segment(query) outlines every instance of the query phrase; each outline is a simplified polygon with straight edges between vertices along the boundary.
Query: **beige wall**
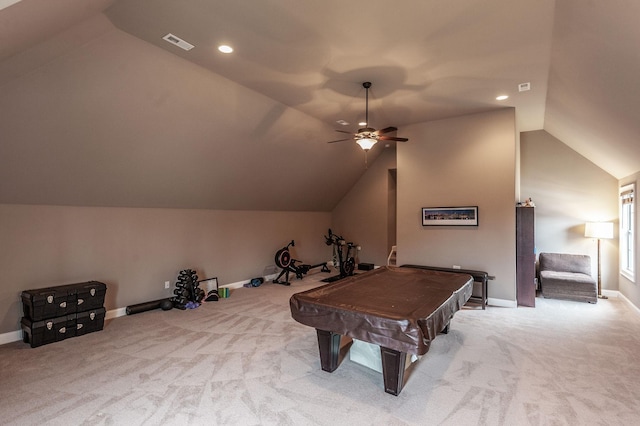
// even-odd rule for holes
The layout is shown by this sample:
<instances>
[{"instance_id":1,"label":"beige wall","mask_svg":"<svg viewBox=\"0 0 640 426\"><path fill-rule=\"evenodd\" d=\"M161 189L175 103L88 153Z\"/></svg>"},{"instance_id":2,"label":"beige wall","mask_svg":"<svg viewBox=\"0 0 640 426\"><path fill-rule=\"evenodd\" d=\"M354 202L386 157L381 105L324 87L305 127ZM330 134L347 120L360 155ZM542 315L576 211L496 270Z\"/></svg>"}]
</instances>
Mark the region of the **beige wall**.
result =
<instances>
[{"instance_id":1,"label":"beige wall","mask_svg":"<svg viewBox=\"0 0 640 426\"><path fill-rule=\"evenodd\" d=\"M377 265L385 265L388 257L389 219L389 169L396 169L396 149L390 148L384 150L376 160L371 164L366 172L334 209L332 213L332 231L361 246L361 250L358 254L358 260L362 262L373 263ZM363 168L364 166L364 153L363 155Z\"/></svg>"},{"instance_id":2,"label":"beige wall","mask_svg":"<svg viewBox=\"0 0 640 426\"><path fill-rule=\"evenodd\" d=\"M330 225L330 213L298 212L236 211L36 206L0 204L0 318L0 334L18 330L22 309L19 296L22 290L93 280L104 281L108 287L105 305L108 310L170 296L173 290L164 290L164 281L171 281L172 288L180 269L194 268L201 278L217 276L221 285L265 275L265 268L273 265L275 252L294 238L296 242L293 255L306 263L330 260L331 251L324 243L322 236Z\"/></svg>"},{"instance_id":3,"label":"beige wall","mask_svg":"<svg viewBox=\"0 0 640 426\"><path fill-rule=\"evenodd\" d=\"M536 242L537 252L555 252L591 255L593 275L597 277L597 245L595 240L584 238L584 224L590 221L613 221L617 231L618 215L618 183L616 179L551 135L542 130L521 133L521 195L524 199L531 197L536 205ZM616 230L616 239L601 241L602 280L602 288L616 290L618 286L618 243Z\"/></svg>"},{"instance_id":4,"label":"beige wall","mask_svg":"<svg viewBox=\"0 0 640 426\"><path fill-rule=\"evenodd\" d=\"M635 273L635 283L620 274L617 275L619 286L619 291L633 303L636 307L640 307L640 289L638 284L640 281L640 274L638 271L638 265L640 265L640 234L638 231L638 213L640 209L636 195L635 208L635 221L634 226L635 234L635 263L634 267ZM618 187L633 183L636 185L635 190L637 195L639 189L638 185L640 181L640 172L639 172L624 178L619 181Z\"/></svg>"},{"instance_id":5,"label":"beige wall","mask_svg":"<svg viewBox=\"0 0 640 426\"><path fill-rule=\"evenodd\" d=\"M398 146L398 255L398 264L410 263L450 267L456 264L464 268L483 270L497 278L489 283L489 297L515 302L515 117L513 108L503 110L425 123L403 128L403 135L409 138L410 142ZM421 207L479 206L479 227L422 227L421 222Z\"/></svg>"},{"instance_id":6,"label":"beige wall","mask_svg":"<svg viewBox=\"0 0 640 426\"><path fill-rule=\"evenodd\" d=\"M486 270L497 279L490 282L490 298L515 301L515 133L513 109L430 122L403 128L410 141L396 150L385 150L332 212L292 212L73 207L0 204L0 334L17 330L21 315L20 294L22 290L94 279L108 283L107 310L172 295L162 287L165 280L173 284L180 269L195 268L201 277L217 276L222 285L268 274L276 251L292 239L297 242L292 254L308 264L331 259L331 248L325 245L323 237L329 227L361 246L360 261L385 264L388 241L388 170L397 167L397 226L398 264L415 263ZM522 133L522 198L531 196L537 204L537 251L587 252L594 249L593 242L581 236L584 220L617 219L617 181L543 131ZM420 207L478 205L480 226L476 227L421 227ZM615 289L617 278L617 240L603 243L605 288ZM620 291L640 306L640 293L636 285L621 278ZM620 182L638 181L637 174Z\"/></svg>"}]
</instances>

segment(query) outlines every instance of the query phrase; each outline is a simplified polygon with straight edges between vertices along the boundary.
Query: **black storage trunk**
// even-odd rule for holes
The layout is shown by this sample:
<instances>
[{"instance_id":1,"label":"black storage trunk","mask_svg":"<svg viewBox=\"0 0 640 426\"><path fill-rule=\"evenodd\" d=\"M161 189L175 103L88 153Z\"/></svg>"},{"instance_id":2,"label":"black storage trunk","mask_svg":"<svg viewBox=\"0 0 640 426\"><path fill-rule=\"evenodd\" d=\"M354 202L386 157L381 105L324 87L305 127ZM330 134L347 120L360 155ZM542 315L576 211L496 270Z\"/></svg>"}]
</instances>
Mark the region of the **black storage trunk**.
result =
<instances>
[{"instance_id":1,"label":"black storage trunk","mask_svg":"<svg viewBox=\"0 0 640 426\"><path fill-rule=\"evenodd\" d=\"M56 318L88 310L100 308L103 305L106 292L106 284L96 281L89 281L87 282L23 291L21 297L22 297L24 316L34 322L52 318Z\"/></svg>"},{"instance_id":2,"label":"black storage trunk","mask_svg":"<svg viewBox=\"0 0 640 426\"><path fill-rule=\"evenodd\" d=\"M66 339L76 335L76 315L72 314L54 318L38 321L32 321L27 318L22 318L21 323L23 334L23 341L30 344L32 348Z\"/></svg>"},{"instance_id":3,"label":"black storage trunk","mask_svg":"<svg viewBox=\"0 0 640 426\"><path fill-rule=\"evenodd\" d=\"M76 316L76 335L78 336L93 332L102 330L103 329L106 311L104 307L100 307L100 308L88 311L78 313Z\"/></svg>"},{"instance_id":4,"label":"black storage trunk","mask_svg":"<svg viewBox=\"0 0 640 426\"><path fill-rule=\"evenodd\" d=\"M77 299L77 312L80 312L99 309L103 307L106 291L106 284L96 281L91 281L83 283L75 284Z\"/></svg>"},{"instance_id":5,"label":"black storage trunk","mask_svg":"<svg viewBox=\"0 0 640 426\"><path fill-rule=\"evenodd\" d=\"M65 286L53 287L23 291L21 297L22 297L24 316L32 321L39 321L47 319L61 317L76 312L77 306L76 290Z\"/></svg>"}]
</instances>

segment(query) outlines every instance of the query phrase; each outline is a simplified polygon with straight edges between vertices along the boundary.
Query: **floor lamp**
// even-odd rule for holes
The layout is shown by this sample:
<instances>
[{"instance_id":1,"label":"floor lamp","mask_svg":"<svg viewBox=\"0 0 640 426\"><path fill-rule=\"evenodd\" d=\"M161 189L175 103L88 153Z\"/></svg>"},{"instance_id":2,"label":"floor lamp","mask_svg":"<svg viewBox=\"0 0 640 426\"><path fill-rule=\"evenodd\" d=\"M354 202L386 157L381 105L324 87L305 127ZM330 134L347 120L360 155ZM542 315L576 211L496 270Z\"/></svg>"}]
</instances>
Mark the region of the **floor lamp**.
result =
<instances>
[{"instance_id":1,"label":"floor lamp","mask_svg":"<svg viewBox=\"0 0 640 426\"><path fill-rule=\"evenodd\" d=\"M597 239L597 283L598 297L602 299L607 299L607 296L602 295L601 272L601 258L600 239L609 239L613 238L613 222L589 222L585 224L585 237Z\"/></svg>"}]
</instances>

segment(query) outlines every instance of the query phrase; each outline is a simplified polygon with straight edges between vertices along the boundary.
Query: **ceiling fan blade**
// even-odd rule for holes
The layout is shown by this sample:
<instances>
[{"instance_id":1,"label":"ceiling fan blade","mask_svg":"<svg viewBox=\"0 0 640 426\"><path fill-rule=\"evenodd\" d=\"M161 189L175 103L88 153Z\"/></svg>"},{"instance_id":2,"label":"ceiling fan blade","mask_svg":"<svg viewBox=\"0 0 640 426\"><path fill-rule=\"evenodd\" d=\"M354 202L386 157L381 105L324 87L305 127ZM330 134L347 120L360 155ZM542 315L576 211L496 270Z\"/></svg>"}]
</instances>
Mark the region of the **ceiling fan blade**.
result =
<instances>
[{"instance_id":1,"label":"ceiling fan blade","mask_svg":"<svg viewBox=\"0 0 640 426\"><path fill-rule=\"evenodd\" d=\"M392 141L405 142L409 140L407 138L403 138L386 136L381 136L377 139L382 140L388 140Z\"/></svg>"},{"instance_id":2,"label":"ceiling fan blade","mask_svg":"<svg viewBox=\"0 0 640 426\"><path fill-rule=\"evenodd\" d=\"M333 143L340 142L344 141L351 140L350 138L346 139L335 140L327 142L328 143Z\"/></svg>"},{"instance_id":3,"label":"ceiling fan blade","mask_svg":"<svg viewBox=\"0 0 640 426\"><path fill-rule=\"evenodd\" d=\"M395 131L397 131L397 128L395 127L388 127L377 131L376 134L380 135L383 134Z\"/></svg>"}]
</instances>

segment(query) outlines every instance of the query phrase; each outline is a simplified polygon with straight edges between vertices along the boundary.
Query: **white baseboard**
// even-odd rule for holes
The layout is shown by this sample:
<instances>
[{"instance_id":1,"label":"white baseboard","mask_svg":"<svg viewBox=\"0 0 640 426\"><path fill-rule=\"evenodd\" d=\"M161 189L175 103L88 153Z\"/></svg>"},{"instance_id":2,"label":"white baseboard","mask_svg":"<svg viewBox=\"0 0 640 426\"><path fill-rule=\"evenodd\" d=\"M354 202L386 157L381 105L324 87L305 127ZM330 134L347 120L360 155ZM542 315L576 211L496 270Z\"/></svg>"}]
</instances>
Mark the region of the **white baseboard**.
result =
<instances>
[{"instance_id":1,"label":"white baseboard","mask_svg":"<svg viewBox=\"0 0 640 426\"><path fill-rule=\"evenodd\" d=\"M639 314L640 314L640 308L639 308L635 305L625 296L623 294L616 291L617 295L615 296L609 296L610 291L603 291L604 294L610 297L617 297L624 301L626 303L634 310ZM611 293L615 293L612 290Z\"/></svg>"},{"instance_id":2,"label":"white baseboard","mask_svg":"<svg viewBox=\"0 0 640 426\"><path fill-rule=\"evenodd\" d=\"M8 333L0 334L0 345L17 341L21 341L23 339L22 330L18 330L16 331L10 332Z\"/></svg>"},{"instance_id":3,"label":"white baseboard","mask_svg":"<svg viewBox=\"0 0 640 426\"><path fill-rule=\"evenodd\" d=\"M489 296L488 301L488 305L491 306L501 307L512 308L516 308L518 303L514 300L491 298Z\"/></svg>"},{"instance_id":4,"label":"white baseboard","mask_svg":"<svg viewBox=\"0 0 640 426\"><path fill-rule=\"evenodd\" d=\"M251 282L251 280L244 280L219 286L219 287L226 288L234 289L237 288L241 288L246 284ZM276 278L279 274L272 274L263 277L265 281L266 282L271 281Z\"/></svg>"},{"instance_id":5,"label":"white baseboard","mask_svg":"<svg viewBox=\"0 0 640 426\"><path fill-rule=\"evenodd\" d=\"M119 317L126 315L126 308L118 308L116 309L107 311L105 316L105 320L107 320Z\"/></svg>"}]
</instances>

